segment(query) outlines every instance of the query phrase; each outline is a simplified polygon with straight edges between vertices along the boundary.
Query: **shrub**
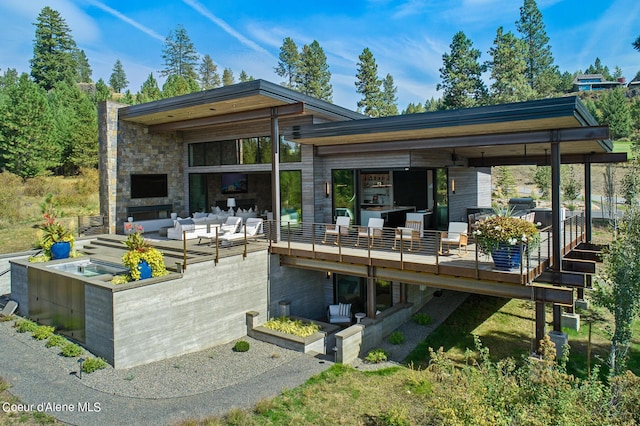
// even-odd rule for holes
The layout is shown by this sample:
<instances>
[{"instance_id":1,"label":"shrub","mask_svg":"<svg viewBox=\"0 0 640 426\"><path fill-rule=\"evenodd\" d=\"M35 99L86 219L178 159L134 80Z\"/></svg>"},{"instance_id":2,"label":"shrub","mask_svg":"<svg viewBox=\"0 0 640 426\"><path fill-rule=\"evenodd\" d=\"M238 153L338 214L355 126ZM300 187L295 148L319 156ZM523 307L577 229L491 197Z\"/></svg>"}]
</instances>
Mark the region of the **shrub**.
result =
<instances>
[{"instance_id":1,"label":"shrub","mask_svg":"<svg viewBox=\"0 0 640 426\"><path fill-rule=\"evenodd\" d=\"M26 319L22 319L17 321L16 321L14 326L19 333L23 333L28 332L33 333L38 327L37 323L34 322Z\"/></svg>"},{"instance_id":2,"label":"shrub","mask_svg":"<svg viewBox=\"0 0 640 426\"><path fill-rule=\"evenodd\" d=\"M61 347L65 345L68 341L63 336L54 334L50 336L46 344L46 347Z\"/></svg>"},{"instance_id":3,"label":"shrub","mask_svg":"<svg viewBox=\"0 0 640 426\"><path fill-rule=\"evenodd\" d=\"M293 335L300 337L307 337L321 330L320 326L312 322L310 323L306 323L300 320L296 320L286 317L277 317L279 318L274 318L264 323L264 327L270 329Z\"/></svg>"},{"instance_id":4,"label":"shrub","mask_svg":"<svg viewBox=\"0 0 640 426\"><path fill-rule=\"evenodd\" d=\"M83 353L83 349L79 346L73 343L69 342L65 344L64 344L61 349L61 354L66 357L75 357L80 355Z\"/></svg>"},{"instance_id":5,"label":"shrub","mask_svg":"<svg viewBox=\"0 0 640 426\"><path fill-rule=\"evenodd\" d=\"M108 365L104 359L99 357L98 358L90 357L83 362L82 367L82 371L86 373L91 373L97 370L105 368Z\"/></svg>"},{"instance_id":6,"label":"shrub","mask_svg":"<svg viewBox=\"0 0 640 426\"><path fill-rule=\"evenodd\" d=\"M368 353L365 359L367 362L372 363L380 363L388 360L388 353L383 350L379 348L373 350Z\"/></svg>"},{"instance_id":7,"label":"shrub","mask_svg":"<svg viewBox=\"0 0 640 426\"><path fill-rule=\"evenodd\" d=\"M389 337L389 342L394 345L399 345L405 342L405 337L401 331L393 331Z\"/></svg>"},{"instance_id":8,"label":"shrub","mask_svg":"<svg viewBox=\"0 0 640 426\"><path fill-rule=\"evenodd\" d=\"M413 314L412 320L417 324L425 326L431 324L433 320L432 319L428 314L422 313L418 313L414 315Z\"/></svg>"},{"instance_id":9,"label":"shrub","mask_svg":"<svg viewBox=\"0 0 640 426\"><path fill-rule=\"evenodd\" d=\"M245 352L249 350L250 346L250 345L247 341L239 340L241 341L237 341L234 346L234 350L237 352Z\"/></svg>"},{"instance_id":10,"label":"shrub","mask_svg":"<svg viewBox=\"0 0 640 426\"><path fill-rule=\"evenodd\" d=\"M50 326L43 325L39 326L34 330L32 334L34 338L38 340L42 340L47 339L52 335L55 329L53 326Z\"/></svg>"}]
</instances>

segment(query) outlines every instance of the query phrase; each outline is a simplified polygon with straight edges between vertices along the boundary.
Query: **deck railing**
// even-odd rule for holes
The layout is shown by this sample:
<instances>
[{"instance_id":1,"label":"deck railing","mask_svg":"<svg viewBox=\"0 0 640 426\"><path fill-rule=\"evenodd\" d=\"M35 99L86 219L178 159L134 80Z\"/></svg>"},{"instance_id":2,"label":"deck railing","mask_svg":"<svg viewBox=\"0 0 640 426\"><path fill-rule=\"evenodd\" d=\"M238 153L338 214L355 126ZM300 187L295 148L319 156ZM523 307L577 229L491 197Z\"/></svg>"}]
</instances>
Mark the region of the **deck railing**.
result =
<instances>
[{"instance_id":1,"label":"deck railing","mask_svg":"<svg viewBox=\"0 0 640 426\"><path fill-rule=\"evenodd\" d=\"M276 253L320 259L336 259L341 262L377 264L385 260L399 263L401 269L416 267L416 263L433 266L433 271L438 274L444 265L474 270L473 276L480 280L483 271L493 270L493 263L490 256L478 250L472 234L468 235L467 246L445 245L442 240L446 235L445 231L424 230L402 237L397 228L388 228L376 229L353 225L327 234L327 229L336 229L336 224L296 222L284 222L280 223L268 222L265 226L265 235L269 240L270 250ZM518 247L521 255L519 265L508 273L520 275L522 284L529 284L552 263L553 239L550 226L540 229L540 243L537 247L529 248L522 244ZM584 239L584 214L572 216L563 221L561 231L563 255Z\"/></svg>"}]
</instances>

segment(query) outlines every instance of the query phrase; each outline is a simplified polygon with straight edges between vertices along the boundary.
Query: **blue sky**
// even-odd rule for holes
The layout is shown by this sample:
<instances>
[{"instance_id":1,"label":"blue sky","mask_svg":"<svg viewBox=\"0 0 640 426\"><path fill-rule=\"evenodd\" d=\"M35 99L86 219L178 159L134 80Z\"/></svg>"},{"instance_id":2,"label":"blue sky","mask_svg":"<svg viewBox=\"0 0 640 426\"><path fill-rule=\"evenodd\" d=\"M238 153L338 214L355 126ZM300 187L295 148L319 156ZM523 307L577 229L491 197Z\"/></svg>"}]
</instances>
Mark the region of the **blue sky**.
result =
<instances>
[{"instance_id":1,"label":"blue sky","mask_svg":"<svg viewBox=\"0 0 640 426\"><path fill-rule=\"evenodd\" d=\"M398 86L398 105L401 110L410 102L418 103L442 94L436 90L443 53L448 52L452 37L458 31L464 31L482 53L481 60L489 60L488 52L499 26L514 32L522 0L464 0L456 1L412 0L397 1L387 0L266 1L182 0L163 1L99 0L0 0L0 69L15 68L20 72L28 72L33 50L34 24L41 9L48 5L58 11L66 21L78 46L85 51L93 70L92 78L108 80L116 60L120 59L130 82L129 89L136 93L151 71L162 82L158 75L163 66L162 49L165 38L179 24L184 25L199 54L210 54L220 71L226 67L232 68L237 79L242 69L254 77L279 83L282 79L273 72L284 37L291 37L299 47L317 40L325 51L332 76L334 103L354 110L359 97L354 86L358 56L366 46L370 49L377 61L380 77L390 73ZM617 64L629 81L640 69L640 54L630 45L640 34L640 0L539 0L538 5L543 15L556 63L563 72L584 69L598 57L612 70Z\"/></svg>"}]
</instances>

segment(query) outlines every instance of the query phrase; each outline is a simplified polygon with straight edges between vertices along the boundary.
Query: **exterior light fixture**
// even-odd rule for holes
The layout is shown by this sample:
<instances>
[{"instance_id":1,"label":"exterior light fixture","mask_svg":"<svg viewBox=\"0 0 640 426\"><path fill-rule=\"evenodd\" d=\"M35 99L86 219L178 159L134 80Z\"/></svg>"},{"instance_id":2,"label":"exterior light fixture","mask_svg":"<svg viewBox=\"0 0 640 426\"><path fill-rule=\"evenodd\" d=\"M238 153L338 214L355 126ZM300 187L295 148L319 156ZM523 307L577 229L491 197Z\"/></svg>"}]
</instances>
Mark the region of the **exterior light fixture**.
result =
<instances>
[{"instance_id":1,"label":"exterior light fixture","mask_svg":"<svg viewBox=\"0 0 640 426\"><path fill-rule=\"evenodd\" d=\"M331 185L329 181L325 182L325 197L328 198L331 194Z\"/></svg>"}]
</instances>

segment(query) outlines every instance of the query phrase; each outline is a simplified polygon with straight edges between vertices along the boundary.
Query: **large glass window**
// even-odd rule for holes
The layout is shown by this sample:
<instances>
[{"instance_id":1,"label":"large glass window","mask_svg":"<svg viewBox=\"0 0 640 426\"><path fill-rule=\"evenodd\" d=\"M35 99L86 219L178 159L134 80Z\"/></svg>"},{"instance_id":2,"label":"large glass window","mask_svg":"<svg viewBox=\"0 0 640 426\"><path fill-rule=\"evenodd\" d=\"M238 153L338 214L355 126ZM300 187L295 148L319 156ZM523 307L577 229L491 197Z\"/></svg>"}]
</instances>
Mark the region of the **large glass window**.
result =
<instances>
[{"instance_id":1,"label":"large glass window","mask_svg":"<svg viewBox=\"0 0 640 426\"><path fill-rule=\"evenodd\" d=\"M200 166L233 165L238 164L270 164L272 155L271 144L271 138L268 136L256 137L213 142L209 142L189 144L189 166L195 167ZM301 152L299 144L281 138L280 145L280 161L284 163L289 162L301 162Z\"/></svg>"},{"instance_id":2,"label":"large glass window","mask_svg":"<svg viewBox=\"0 0 640 426\"><path fill-rule=\"evenodd\" d=\"M302 195L301 172L297 170L295 171L280 171L280 186L281 208L281 217L282 221L295 222L302 222Z\"/></svg>"},{"instance_id":3,"label":"large glass window","mask_svg":"<svg viewBox=\"0 0 640 426\"><path fill-rule=\"evenodd\" d=\"M207 189L207 174L189 174L189 212L198 212L207 211L209 203L207 197L208 192Z\"/></svg>"},{"instance_id":4,"label":"large glass window","mask_svg":"<svg viewBox=\"0 0 640 426\"><path fill-rule=\"evenodd\" d=\"M447 229L449 220L448 215L448 174L446 168L437 168L436 173L436 229L443 230Z\"/></svg>"},{"instance_id":5,"label":"large glass window","mask_svg":"<svg viewBox=\"0 0 640 426\"><path fill-rule=\"evenodd\" d=\"M357 186L356 181L356 172L351 169L346 169L344 170L338 169L332 171L332 188L334 211L334 217L341 216L348 216L352 219L352 223L355 222L356 202L357 195L356 190Z\"/></svg>"}]
</instances>

